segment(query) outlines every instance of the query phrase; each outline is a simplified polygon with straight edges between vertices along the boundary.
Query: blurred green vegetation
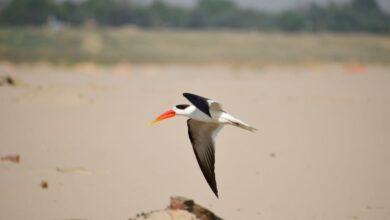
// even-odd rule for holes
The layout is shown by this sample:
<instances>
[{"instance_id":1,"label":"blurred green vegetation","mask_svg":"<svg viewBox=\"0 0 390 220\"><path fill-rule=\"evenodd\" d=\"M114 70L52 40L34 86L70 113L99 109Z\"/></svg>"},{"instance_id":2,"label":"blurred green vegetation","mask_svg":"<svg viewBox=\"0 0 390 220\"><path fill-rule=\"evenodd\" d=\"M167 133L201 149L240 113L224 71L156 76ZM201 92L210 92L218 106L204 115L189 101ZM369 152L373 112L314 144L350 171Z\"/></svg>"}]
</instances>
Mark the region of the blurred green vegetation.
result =
<instances>
[{"instance_id":1,"label":"blurred green vegetation","mask_svg":"<svg viewBox=\"0 0 390 220\"><path fill-rule=\"evenodd\" d=\"M94 62L104 64L114 64L122 62L135 63L162 63L205 64L254 65L322 62L337 63L367 63L390 64L390 38L381 35L355 34L269 33L254 31L208 30L146 30L133 27L113 28L66 28L55 31L48 28L0 28L0 60L7 60L13 62L48 62L58 64L70 65L82 62Z\"/></svg>"},{"instance_id":2,"label":"blurred green vegetation","mask_svg":"<svg viewBox=\"0 0 390 220\"><path fill-rule=\"evenodd\" d=\"M53 0L13 0L0 12L0 24L4 26L39 26L47 23L48 18L55 18L68 25L77 26L93 21L102 26L109 26L136 25L142 27L202 28L226 28L249 29L268 31L283 31L296 32L300 31L315 32L331 31L336 32L359 32L388 33L390 29L390 16L381 11L375 0L353 0L349 3L341 5L331 4L324 6L313 4L298 10L290 10L278 13L269 13L241 8L229 0L200 0L194 8L187 9L169 5L161 1L156 1L150 5L144 6L133 4L125 0L87 0L76 3L69 1L58 2Z\"/></svg>"}]
</instances>

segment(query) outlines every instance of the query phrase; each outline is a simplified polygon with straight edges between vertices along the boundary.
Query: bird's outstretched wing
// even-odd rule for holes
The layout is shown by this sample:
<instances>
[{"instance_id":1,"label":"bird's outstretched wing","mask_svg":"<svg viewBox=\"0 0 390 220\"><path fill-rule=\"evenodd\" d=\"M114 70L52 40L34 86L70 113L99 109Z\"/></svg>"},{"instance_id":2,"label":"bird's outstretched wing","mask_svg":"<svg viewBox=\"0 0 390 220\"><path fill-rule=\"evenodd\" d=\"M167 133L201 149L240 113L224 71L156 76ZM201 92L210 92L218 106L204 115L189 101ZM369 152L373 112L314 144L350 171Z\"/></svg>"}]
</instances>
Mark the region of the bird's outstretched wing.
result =
<instances>
[{"instance_id":1,"label":"bird's outstretched wing","mask_svg":"<svg viewBox=\"0 0 390 220\"><path fill-rule=\"evenodd\" d=\"M222 111L222 105L219 103L215 101L204 97L189 93L183 93L183 96L186 98L195 106L201 111L207 115L211 118L210 109L217 111Z\"/></svg>"},{"instance_id":2,"label":"bird's outstretched wing","mask_svg":"<svg viewBox=\"0 0 390 220\"><path fill-rule=\"evenodd\" d=\"M208 123L199 121L192 119L187 120L188 130L189 137L193 147L196 158L204 176L209 185L214 193L218 198L218 191L215 176L215 154L214 139L220 130L222 129L223 125L212 123Z\"/></svg>"}]
</instances>

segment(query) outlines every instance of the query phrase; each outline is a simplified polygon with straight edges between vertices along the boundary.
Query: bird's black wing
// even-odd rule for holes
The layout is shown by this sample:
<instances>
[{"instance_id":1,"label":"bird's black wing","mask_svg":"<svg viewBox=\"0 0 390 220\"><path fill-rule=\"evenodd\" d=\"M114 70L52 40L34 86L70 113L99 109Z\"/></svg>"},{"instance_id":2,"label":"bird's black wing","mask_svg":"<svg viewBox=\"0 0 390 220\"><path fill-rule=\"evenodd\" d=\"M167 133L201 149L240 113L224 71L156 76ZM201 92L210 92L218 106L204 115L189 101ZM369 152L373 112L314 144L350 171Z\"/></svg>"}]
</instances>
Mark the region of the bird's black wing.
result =
<instances>
[{"instance_id":1,"label":"bird's black wing","mask_svg":"<svg viewBox=\"0 0 390 220\"><path fill-rule=\"evenodd\" d=\"M218 124L212 123L207 123L199 121L192 119L187 120L188 130L189 137L194 150L195 155L202 172L212 190L218 198L218 191L215 176L215 153L214 140L213 140L219 131L223 126Z\"/></svg>"},{"instance_id":2,"label":"bird's black wing","mask_svg":"<svg viewBox=\"0 0 390 220\"><path fill-rule=\"evenodd\" d=\"M211 118L209 102L208 101L209 99L193 94L189 93L183 93L183 96L186 98L195 106L201 111L207 115Z\"/></svg>"}]
</instances>

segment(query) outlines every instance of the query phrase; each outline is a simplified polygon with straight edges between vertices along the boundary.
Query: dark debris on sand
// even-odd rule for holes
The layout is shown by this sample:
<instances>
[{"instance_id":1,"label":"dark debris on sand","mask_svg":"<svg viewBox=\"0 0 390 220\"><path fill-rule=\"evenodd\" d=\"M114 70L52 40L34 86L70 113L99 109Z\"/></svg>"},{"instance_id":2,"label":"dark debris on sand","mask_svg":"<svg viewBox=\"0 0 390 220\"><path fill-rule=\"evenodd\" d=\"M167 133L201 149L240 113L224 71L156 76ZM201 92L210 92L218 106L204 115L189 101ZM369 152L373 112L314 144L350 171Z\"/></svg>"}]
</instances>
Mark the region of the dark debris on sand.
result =
<instances>
[{"instance_id":1,"label":"dark debris on sand","mask_svg":"<svg viewBox=\"0 0 390 220\"><path fill-rule=\"evenodd\" d=\"M9 76L0 76L0 86L16 86L16 81L13 77Z\"/></svg>"}]
</instances>

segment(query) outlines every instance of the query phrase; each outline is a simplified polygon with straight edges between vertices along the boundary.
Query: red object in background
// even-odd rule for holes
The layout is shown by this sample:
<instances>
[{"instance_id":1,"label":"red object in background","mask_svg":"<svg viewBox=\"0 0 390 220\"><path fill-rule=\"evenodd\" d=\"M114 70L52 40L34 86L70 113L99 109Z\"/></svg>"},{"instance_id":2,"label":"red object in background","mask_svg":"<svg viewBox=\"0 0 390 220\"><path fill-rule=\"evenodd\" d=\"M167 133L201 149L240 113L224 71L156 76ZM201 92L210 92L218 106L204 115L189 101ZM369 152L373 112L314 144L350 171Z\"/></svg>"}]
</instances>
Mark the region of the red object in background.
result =
<instances>
[{"instance_id":1,"label":"red object in background","mask_svg":"<svg viewBox=\"0 0 390 220\"><path fill-rule=\"evenodd\" d=\"M344 65L344 72L347 74L359 74L366 73L367 69L365 65L360 63L353 63L355 64L350 64Z\"/></svg>"}]
</instances>

